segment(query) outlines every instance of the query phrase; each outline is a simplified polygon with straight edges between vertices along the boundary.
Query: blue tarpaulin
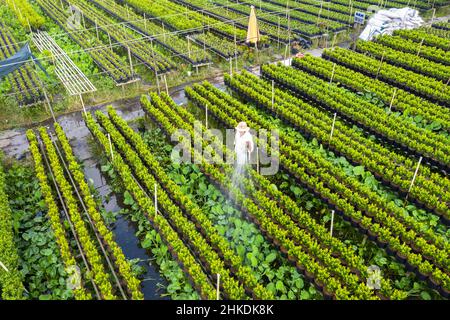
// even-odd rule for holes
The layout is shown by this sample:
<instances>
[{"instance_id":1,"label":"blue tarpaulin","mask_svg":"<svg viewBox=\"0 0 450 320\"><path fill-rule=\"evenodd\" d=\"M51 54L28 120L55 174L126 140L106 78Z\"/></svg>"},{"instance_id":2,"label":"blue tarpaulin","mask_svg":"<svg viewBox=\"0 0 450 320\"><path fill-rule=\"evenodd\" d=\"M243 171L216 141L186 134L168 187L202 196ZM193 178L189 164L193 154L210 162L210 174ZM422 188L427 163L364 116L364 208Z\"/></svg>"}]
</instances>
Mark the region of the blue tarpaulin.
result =
<instances>
[{"instance_id":1,"label":"blue tarpaulin","mask_svg":"<svg viewBox=\"0 0 450 320\"><path fill-rule=\"evenodd\" d=\"M45 70L39 62L34 56L31 52L29 45L29 42L25 46L20 49L17 53L10 57L0 62L0 79L20 68L21 66L30 61L30 58L42 69L47 76L49 76Z\"/></svg>"}]
</instances>

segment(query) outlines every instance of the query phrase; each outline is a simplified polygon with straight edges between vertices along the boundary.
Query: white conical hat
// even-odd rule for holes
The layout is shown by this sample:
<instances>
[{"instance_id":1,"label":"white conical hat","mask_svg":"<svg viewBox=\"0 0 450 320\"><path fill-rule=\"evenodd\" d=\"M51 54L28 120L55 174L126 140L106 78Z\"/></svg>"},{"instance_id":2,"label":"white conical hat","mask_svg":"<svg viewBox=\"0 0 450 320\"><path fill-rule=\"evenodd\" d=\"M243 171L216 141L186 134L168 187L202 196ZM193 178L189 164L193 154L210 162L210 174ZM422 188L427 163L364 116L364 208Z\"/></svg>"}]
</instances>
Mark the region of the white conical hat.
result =
<instances>
[{"instance_id":1,"label":"white conical hat","mask_svg":"<svg viewBox=\"0 0 450 320\"><path fill-rule=\"evenodd\" d=\"M246 122L240 122L235 129L239 132L246 132L250 130L250 128L248 127Z\"/></svg>"}]
</instances>

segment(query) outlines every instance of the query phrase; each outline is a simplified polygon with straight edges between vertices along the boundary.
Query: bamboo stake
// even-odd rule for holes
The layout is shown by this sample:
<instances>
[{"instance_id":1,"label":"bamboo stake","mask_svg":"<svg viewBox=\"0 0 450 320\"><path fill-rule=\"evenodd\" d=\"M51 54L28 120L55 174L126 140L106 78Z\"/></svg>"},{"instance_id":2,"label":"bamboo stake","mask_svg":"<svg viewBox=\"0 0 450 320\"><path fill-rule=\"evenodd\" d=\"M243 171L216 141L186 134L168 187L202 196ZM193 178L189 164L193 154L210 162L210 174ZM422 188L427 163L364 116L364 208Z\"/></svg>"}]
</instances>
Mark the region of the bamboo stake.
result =
<instances>
[{"instance_id":1,"label":"bamboo stake","mask_svg":"<svg viewBox=\"0 0 450 320\"><path fill-rule=\"evenodd\" d=\"M332 209L331 220L330 233L331 237L333 236L333 232L334 220L335 211L333 210Z\"/></svg>"},{"instance_id":2,"label":"bamboo stake","mask_svg":"<svg viewBox=\"0 0 450 320\"><path fill-rule=\"evenodd\" d=\"M190 38L191 37L187 36L188 44L188 57L191 58L191 45Z\"/></svg>"},{"instance_id":3,"label":"bamboo stake","mask_svg":"<svg viewBox=\"0 0 450 320\"><path fill-rule=\"evenodd\" d=\"M334 113L334 115L331 131L330 135L330 139L331 141L334 131L335 125L337 114L338 113Z\"/></svg>"},{"instance_id":4,"label":"bamboo stake","mask_svg":"<svg viewBox=\"0 0 450 320\"><path fill-rule=\"evenodd\" d=\"M424 40L424 38L422 38L422 39L419 46L417 54L418 57L420 54L420 53Z\"/></svg>"},{"instance_id":5,"label":"bamboo stake","mask_svg":"<svg viewBox=\"0 0 450 320\"><path fill-rule=\"evenodd\" d=\"M383 51L382 57L381 57L379 66L377 72L376 79L378 78L379 74L380 70L381 72L381 67L384 59L385 51Z\"/></svg>"},{"instance_id":6,"label":"bamboo stake","mask_svg":"<svg viewBox=\"0 0 450 320\"><path fill-rule=\"evenodd\" d=\"M9 272L8 268L0 261L0 266L7 272Z\"/></svg>"},{"instance_id":7,"label":"bamboo stake","mask_svg":"<svg viewBox=\"0 0 450 320\"><path fill-rule=\"evenodd\" d=\"M159 95L161 93L160 90L159 78L157 69L155 67L155 76L157 84L157 89Z\"/></svg>"},{"instance_id":8,"label":"bamboo stake","mask_svg":"<svg viewBox=\"0 0 450 320\"><path fill-rule=\"evenodd\" d=\"M134 73L132 60L131 55L131 51L129 46L127 46L128 54L128 55L130 66L131 75L133 76Z\"/></svg>"},{"instance_id":9,"label":"bamboo stake","mask_svg":"<svg viewBox=\"0 0 450 320\"><path fill-rule=\"evenodd\" d=\"M85 115L87 115L87 111L86 111L84 102L81 94L80 93L79 97L81 101L83 109Z\"/></svg>"},{"instance_id":10,"label":"bamboo stake","mask_svg":"<svg viewBox=\"0 0 450 320\"><path fill-rule=\"evenodd\" d=\"M168 95L169 95L169 91L167 82L166 75L163 76L163 77L165 85L166 93Z\"/></svg>"},{"instance_id":11,"label":"bamboo stake","mask_svg":"<svg viewBox=\"0 0 450 320\"><path fill-rule=\"evenodd\" d=\"M57 122L52 108L48 97L45 89L43 89L44 95L45 98L49 109L51 113L53 119L55 123Z\"/></svg>"},{"instance_id":12,"label":"bamboo stake","mask_svg":"<svg viewBox=\"0 0 450 320\"><path fill-rule=\"evenodd\" d=\"M97 40L99 40L99 33L98 28L97 17L95 20L95 24L96 32Z\"/></svg>"},{"instance_id":13,"label":"bamboo stake","mask_svg":"<svg viewBox=\"0 0 450 320\"><path fill-rule=\"evenodd\" d=\"M257 145L256 150L256 157L257 171L258 175L260 172L259 157L259 148Z\"/></svg>"},{"instance_id":14,"label":"bamboo stake","mask_svg":"<svg viewBox=\"0 0 450 320\"><path fill-rule=\"evenodd\" d=\"M157 183L155 183L154 186L154 202L155 212L155 216L157 215L158 211L158 205L157 190Z\"/></svg>"},{"instance_id":15,"label":"bamboo stake","mask_svg":"<svg viewBox=\"0 0 450 320\"><path fill-rule=\"evenodd\" d=\"M394 88L393 96L392 96L389 108L389 111L392 111L392 106L397 92L397 88Z\"/></svg>"},{"instance_id":16,"label":"bamboo stake","mask_svg":"<svg viewBox=\"0 0 450 320\"><path fill-rule=\"evenodd\" d=\"M331 84L333 80L335 72L336 64L337 63L333 63L332 75L331 73L331 75L329 84Z\"/></svg>"},{"instance_id":17,"label":"bamboo stake","mask_svg":"<svg viewBox=\"0 0 450 320\"><path fill-rule=\"evenodd\" d=\"M205 126L207 130L208 128L208 105L206 105L205 108Z\"/></svg>"},{"instance_id":18,"label":"bamboo stake","mask_svg":"<svg viewBox=\"0 0 450 320\"><path fill-rule=\"evenodd\" d=\"M274 109L274 105L275 93L275 82L276 81L272 80L272 110Z\"/></svg>"},{"instance_id":19,"label":"bamboo stake","mask_svg":"<svg viewBox=\"0 0 450 320\"><path fill-rule=\"evenodd\" d=\"M108 132L108 139L110 148L110 152L112 161L114 161L114 156L112 143L110 134Z\"/></svg>"},{"instance_id":20,"label":"bamboo stake","mask_svg":"<svg viewBox=\"0 0 450 320\"><path fill-rule=\"evenodd\" d=\"M216 299L219 300L220 300L220 274L217 274L217 278L216 291Z\"/></svg>"},{"instance_id":21,"label":"bamboo stake","mask_svg":"<svg viewBox=\"0 0 450 320\"><path fill-rule=\"evenodd\" d=\"M334 47L337 36L336 32L333 37L332 44L331 43L331 48L333 48Z\"/></svg>"},{"instance_id":22,"label":"bamboo stake","mask_svg":"<svg viewBox=\"0 0 450 320\"><path fill-rule=\"evenodd\" d=\"M414 183L419 170L419 168L421 164L423 157L421 156L418 163L413 177L407 194L405 198L406 201L407 199L409 194L412 188Z\"/></svg>"},{"instance_id":23,"label":"bamboo stake","mask_svg":"<svg viewBox=\"0 0 450 320\"><path fill-rule=\"evenodd\" d=\"M145 12L143 18L144 16L144 27L146 34L147 32L147 26L146 15Z\"/></svg>"}]
</instances>

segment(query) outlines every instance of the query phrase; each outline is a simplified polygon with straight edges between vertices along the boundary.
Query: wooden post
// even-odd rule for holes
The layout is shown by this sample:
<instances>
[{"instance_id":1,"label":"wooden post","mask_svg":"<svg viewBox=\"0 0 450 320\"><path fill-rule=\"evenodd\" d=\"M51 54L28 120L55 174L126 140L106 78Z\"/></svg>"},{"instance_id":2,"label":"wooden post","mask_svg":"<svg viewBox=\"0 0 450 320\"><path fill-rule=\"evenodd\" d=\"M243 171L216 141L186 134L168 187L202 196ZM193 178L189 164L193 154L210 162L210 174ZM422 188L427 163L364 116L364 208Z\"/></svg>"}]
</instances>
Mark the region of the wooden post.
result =
<instances>
[{"instance_id":1,"label":"wooden post","mask_svg":"<svg viewBox=\"0 0 450 320\"><path fill-rule=\"evenodd\" d=\"M9 272L8 268L0 261L0 266L7 272Z\"/></svg>"},{"instance_id":2,"label":"wooden post","mask_svg":"<svg viewBox=\"0 0 450 320\"><path fill-rule=\"evenodd\" d=\"M130 66L131 75L133 76L134 73L133 68L132 60L131 55L131 51L129 47L130 46L127 46L128 54L128 55Z\"/></svg>"},{"instance_id":3,"label":"wooden post","mask_svg":"<svg viewBox=\"0 0 450 320\"><path fill-rule=\"evenodd\" d=\"M430 27L431 29L435 16L436 10L437 9L433 8L432 19L431 17Z\"/></svg>"},{"instance_id":4,"label":"wooden post","mask_svg":"<svg viewBox=\"0 0 450 320\"><path fill-rule=\"evenodd\" d=\"M230 76L232 77L233 76L232 63L232 57L229 58L230 70Z\"/></svg>"},{"instance_id":5,"label":"wooden post","mask_svg":"<svg viewBox=\"0 0 450 320\"><path fill-rule=\"evenodd\" d=\"M260 173L259 158L259 148L257 145L256 150L256 157L257 171L258 175Z\"/></svg>"},{"instance_id":6,"label":"wooden post","mask_svg":"<svg viewBox=\"0 0 450 320\"><path fill-rule=\"evenodd\" d=\"M423 44L424 40L424 38L422 38L422 39L419 46L417 54L418 57L420 54L421 48Z\"/></svg>"},{"instance_id":7,"label":"wooden post","mask_svg":"<svg viewBox=\"0 0 450 320\"><path fill-rule=\"evenodd\" d=\"M166 94L169 95L169 91L167 82L166 75L163 75L164 82L165 84Z\"/></svg>"},{"instance_id":8,"label":"wooden post","mask_svg":"<svg viewBox=\"0 0 450 320\"><path fill-rule=\"evenodd\" d=\"M95 20L95 24L96 32L97 40L99 40L99 33L98 28L97 17Z\"/></svg>"},{"instance_id":9,"label":"wooden post","mask_svg":"<svg viewBox=\"0 0 450 320\"><path fill-rule=\"evenodd\" d=\"M157 215L158 211L158 207L157 192L157 183L155 183L154 186L154 202L155 216Z\"/></svg>"},{"instance_id":10,"label":"wooden post","mask_svg":"<svg viewBox=\"0 0 450 320\"><path fill-rule=\"evenodd\" d=\"M112 144L111 137L109 133L108 134L108 139L110 148L111 160L114 161L114 156Z\"/></svg>"},{"instance_id":11,"label":"wooden post","mask_svg":"<svg viewBox=\"0 0 450 320\"><path fill-rule=\"evenodd\" d=\"M450 76L449 78L445 84L442 89L442 93L443 92L450 82Z\"/></svg>"},{"instance_id":12,"label":"wooden post","mask_svg":"<svg viewBox=\"0 0 450 320\"><path fill-rule=\"evenodd\" d=\"M111 39L109 32L107 32L109 41L110 48L111 52L113 51Z\"/></svg>"},{"instance_id":13,"label":"wooden post","mask_svg":"<svg viewBox=\"0 0 450 320\"><path fill-rule=\"evenodd\" d=\"M333 234L333 230L334 222L334 216L335 212L336 211L332 210L331 219L330 234L332 238Z\"/></svg>"},{"instance_id":14,"label":"wooden post","mask_svg":"<svg viewBox=\"0 0 450 320\"><path fill-rule=\"evenodd\" d=\"M159 95L161 93L160 90L159 78L158 73L156 67L155 68L155 74L157 85L157 89Z\"/></svg>"},{"instance_id":15,"label":"wooden post","mask_svg":"<svg viewBox=\"0 0 450 320\"><path fill-rule=\"evenodd\" d=\"M235 53L234 51L235 62L236 72L238 72L238 68L237 53L237 42L236 27L234 22L233 21L234 33L234 45Z\"/></svg>"},{"instance_id":16,"label":"wooden post","mask_svg":"<svg viewBox=\"0 0 450 320\"><path fill-rule=\"evenodd\" d=\"M146 15L145 12L143 18L144 16L144 27L146 34L147 32L147 26Z\"/></svg>"},{"instance_id":17,"label":"wooden post","mask_svg":"<svg viewBox=\"0 0 450 320\"><path fill-rule=\"evenodd\" d=\"M276 81L272 80L272 110L274 109L274 105L275 93L275 82Z\"/></svg>"},{"instance_id":18,"label":"wooden post","mask_svg":"<svg viewBox=\"0 0 450 320\"><path fill-rule=\"evenodd\" d=\"M27 17L26 21L27 19L27 23L31 34L33 34L33 32L29 21Z\"/></svg>"},{"instance_id":19,"label":"wooden post","mask_svg":"<svg viewBox=\"0 0 450 320\"><path fill-rule=\"evenodd\" d=\"M165 26L163 21L162 25L163 31L163 35L164 41L166 41Z\"/></svg>"},{"instance_id":20,"label":"wooden post","mask_svg":"<svg viewBox=\"0 0 450 320\"><path fill-rule=\"evenodd\" d=\"M84 102L81 94L80 93L79 97L81 101L83 109L85 115L87 115L87 111L86 111Z\"/></svg>"},{"instance_id":21,"label":"wooden post","mask_svg":"<svg viewBox=\"0 0 450 320\"><path fill-rule=\"evenodd\" d=\"M331 131L330 135L330 139L331 141L334 131L335 123L337 115L337 113L334 113L334 115Z\"/></svg>"},{"instance_id":22,"label":"wooden post","mask_svg":"<svg viewBox=\"0 0 450 320\"><path fill-rule=\"evenodd\" d=\"M280 16L278 16L278 27L277 31L278 43L278 48L280 48Z\"/></svg>"},{"instance_id":23,"label":"wooden post","mask_svg":"<svg viewBox=\"0 0 450 320\"><path fill-rule=\"evenodd\" d=\"M376 80L378 77L379 73L381 69L382 64L384 59L385 51L383 51L382 57L381 57L379 66L377 71Z\"/></svg>"},{"instance_id":24,"label":"wooden post","mask_svg":"<svg viewBox=\"0 0 450 320\"><path fill-rule=\"evenodd\" d=\"M336 63L333 63L333 67L332 72L330 79L329 84L331 84L333 80L336 66Z\"/></svg>"},{"instance_id":25,"label":"wooden post","mask_svg":"<svg viewBox=\"0 0 450 320\"><path fill-rule=\"evenodd\" d=\"M421 164L423 157L421 156L418 163L412 180L407 194L405 200L407 199L410 192L412 188L414 183L419 170L419 168Z\"/></svg>"},{"instance_id":26,"label":"wooden post","mask_svg":"<svg viewBox=\"0 0 450 320\"><path fill-rule=\"evenodd\" d=\"M57 122L52 108L48 97L45 89L42 91L44 92L44 96L46 100L48 107L51 113L53 119L55 123Z\"/></svg>"},{"instance_id":27,"label":"wooden post","mask_svg":"<svg viewBox=\"0 0 450 320\"><path fill-rule=\"evenodd\" d=\"M393 96L392 96L389 108L389 112L390 111L392 110L392 106L397 92L397 88L394 88Z\"/></svg>"},{"instance_id":28,"label":"wooden post","mask_svg":"<svg viewBox=\"0 0 450 320\"><path fill-rule=\"evenodd\" d=\"M334 32L333 40L332 41L331 48L333 48L334 47L337 36L336 32L335 34Z\"/></svg>"},{"instance_id":29,"label":"wooden post","mask_svg":"<svg viewBox=\"0 0 450 320\"><path fill-rule=\"evenodd\" d=\"M219 300L220 300L220 274L217 274L216 292L216 299Z\"/></svg>"}]
</instances>

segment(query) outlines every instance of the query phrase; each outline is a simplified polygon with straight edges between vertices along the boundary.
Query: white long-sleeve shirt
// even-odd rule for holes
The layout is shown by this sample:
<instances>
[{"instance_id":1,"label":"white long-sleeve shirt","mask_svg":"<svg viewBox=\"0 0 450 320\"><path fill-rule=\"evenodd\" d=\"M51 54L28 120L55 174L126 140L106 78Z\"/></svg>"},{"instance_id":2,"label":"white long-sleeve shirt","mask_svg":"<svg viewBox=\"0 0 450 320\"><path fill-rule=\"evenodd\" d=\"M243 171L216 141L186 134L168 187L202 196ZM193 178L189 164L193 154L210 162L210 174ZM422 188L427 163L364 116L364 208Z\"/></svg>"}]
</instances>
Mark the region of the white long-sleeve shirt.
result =
<instances>
[{"instance_id":1,"label":"white long-sleeve shirt","mask_svg":"<svg viewBox=\"0 0 450 320\"><path fill-rule=\"evenodd\" d=\"M236 133L235 140L235 149L237 161L238 164L244 164L248 163L248 159L249 153L253 152L254 146L252 135L247 131L241 136L239 132Z\"/></svg>"}]
</instances>

